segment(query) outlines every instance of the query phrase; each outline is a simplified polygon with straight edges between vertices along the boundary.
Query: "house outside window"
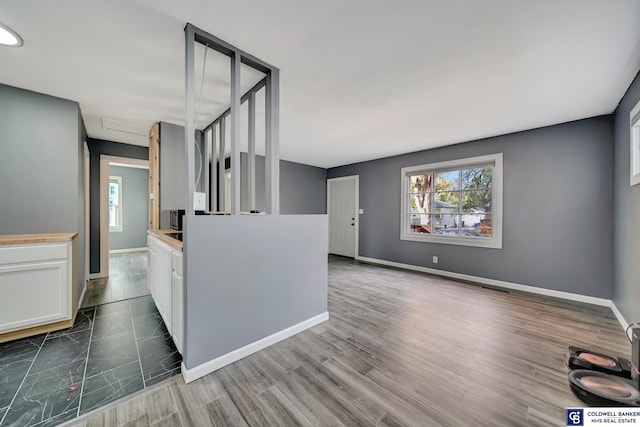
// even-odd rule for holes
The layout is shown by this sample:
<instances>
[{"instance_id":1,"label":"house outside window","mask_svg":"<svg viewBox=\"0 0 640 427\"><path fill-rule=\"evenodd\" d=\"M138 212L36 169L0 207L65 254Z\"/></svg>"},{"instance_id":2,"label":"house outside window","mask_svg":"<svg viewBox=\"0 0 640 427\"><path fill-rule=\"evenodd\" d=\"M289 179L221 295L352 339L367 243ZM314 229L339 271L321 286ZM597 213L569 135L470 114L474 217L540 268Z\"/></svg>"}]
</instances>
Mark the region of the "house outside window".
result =
<instances>
[{"instance_id":1,"label":"house outside window","mask_svg":"<svg viewBox=\"0 0 640 427\"><path fill-rule=\"evenodd\" d=\"M109 183L108 193L109 205L109 232L122 232L122 177L118 176L109 176Z\"/></svg>"},{"instance_id":2,"label":"house outside window","mask_svg":"<svg viewBox=\"0 0 640 427\"><path fill-rule=\"evenodd\" d=\"M437 243L495 248L502 248L502 153L497 154L402 168L401 172L402 190L402 210L401 239Z\"/></svg>"}]
</instances>

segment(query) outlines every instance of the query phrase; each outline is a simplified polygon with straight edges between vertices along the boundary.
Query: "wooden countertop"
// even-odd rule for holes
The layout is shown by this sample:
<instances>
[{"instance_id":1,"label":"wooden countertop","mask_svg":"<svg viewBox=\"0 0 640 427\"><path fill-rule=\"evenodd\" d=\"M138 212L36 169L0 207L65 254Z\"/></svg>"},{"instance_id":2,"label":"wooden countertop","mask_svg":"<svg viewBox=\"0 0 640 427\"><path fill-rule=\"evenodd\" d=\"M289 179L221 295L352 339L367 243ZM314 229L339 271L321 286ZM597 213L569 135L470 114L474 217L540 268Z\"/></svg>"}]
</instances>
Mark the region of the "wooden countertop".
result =
<instances>
[{"instance_id":1,"label":"wooden countertop","mask_svg":"<svg viewBox=\"0 0 640 427\"><path fill-rule=\"evenodd\" d=\"M182 251L183 249L183 243L178 240L165 235L168 233L181 233L183 232L171 229L151 229L147 232L175 249Z\"/></svg>"},{"instance_id":2,"label":"wooden countertop","mask_svg":"<svg viewBox=\"0 0 640 427\"><path fill-rule=\"evenodd\" d=\"M77 233L42 233L40 234L26 234L4 235L0 235L0 245L26 244L41 243L49 243L68 242L77 237Z\"/></svg>"}]
</instances>

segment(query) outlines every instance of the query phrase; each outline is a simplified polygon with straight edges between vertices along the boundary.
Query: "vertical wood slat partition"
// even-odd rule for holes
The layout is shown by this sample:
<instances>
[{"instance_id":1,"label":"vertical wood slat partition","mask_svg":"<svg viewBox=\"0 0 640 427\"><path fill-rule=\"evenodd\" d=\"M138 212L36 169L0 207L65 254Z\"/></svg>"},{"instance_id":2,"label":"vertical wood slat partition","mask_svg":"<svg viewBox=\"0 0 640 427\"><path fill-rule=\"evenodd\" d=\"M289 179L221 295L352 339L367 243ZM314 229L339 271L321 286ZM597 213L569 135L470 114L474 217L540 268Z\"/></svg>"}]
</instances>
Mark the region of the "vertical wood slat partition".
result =
<instances>
[{"instance_id":1,"label":"vertical wood slat partition","mask_svg":"<svg viewBox=\"0 0 640 427\"><path fill-rule=\"evenodd\" d=\"M222 211L226 210L225 201L226 194L225 181L226 166L225 163L226 139L226 121L225 117L222 117L219 122L220 134L220 148L219 161L218 188L219 192L218 205L218 210Z\"/></svg>"},{"instance_id":2,"label":"vertical wood slat partition","mask_svg":"<svg viewBox=\"0 0 640 427\"><path fill-rule=\"evenodd\" d=\"M265 158L265 178L266 186L265 191L266 207L267 213L274 215L279 215L279 147L278 143L279 139L279 71L277 70L271 70L266 79L266 135Z\"/></svg>"},{"instance_id":3,"label":"vertical wood slat partition","mask_svg":"<svg viewBox=\"0 0 640 427\"><path fill-rule=\"evenodd\" d=\"M218 171L219 167L217 161L217 128L215 123L210 126L211 134L211 174L210 197L210 210L214 211L218 211Z\"/></svg>"},{"instance_id":4,"label":"vertical wood slat partition","mask_svg":"<svg viewBox=\"0 0 640 427\"><path fill-rule=\"evenodd\" d=\"M205 185L204 191L205 191L205 205L210 211L210 196L211 192L210 185L210 168L207 166L211 164L211 154L212 148L211 139L211 135L214 131L210 128L206 128L204 131L204 140L205 154L203 160L203 167L205 175L204 185Z\"/></svg>"},{"instance_id":5,"label":"vertical wood slat partition","mask_svg":"<svg viewBox=\"0 0 640 427\"><path fill-rule=\"evenodd\" d=\"M187 184L186 207L186 215L195 215L193 203L195 188L195 129L196 125L195 120L195 100L194 83L195 79L194 75L195 49L195 27L188 25L185 28L185 110L186 117L185 130L185 140Z\"/></svg>"},{"instance_id":6,"label":"vertical wood slat partition","mask_svg":"<svg viewBox=\"0 0 640 427\"><path fill-rule=\"evenodd\" d=\"M149 139L149 192L150 196L149 201L149 229L160 229L160 178L159 157L160 123L155 123L150 130Z\"/></svg>"},{"instance_id":7,"label":"vertical wood slat partition","mask_svg":"<svg viewBox=\"0 0 640 427\"><path fill-rule=\"evenodd\" d=\"M231 181L231 208L230 210L232 215L239 215L241 206L240 199L240 104L240 54L234 53L231 58L231 147L230 159Z\"/></svg>"},{"instance_id":8,"label":"vertical wood slat partition","mask_svg":"<svg viewBox=\"0 0 640 427\"><path fill-rule=\"evenodd\" d=\"M266 90L265 181L266 213L279 215L279 69L188 23L185 28L185 77L186 121L187 179L188 183L187 206L187 215L194 215L193 202L195 159L193 151L195 126L193 122L195 116L194 75L194 43L199 43L231 58L231 107L206 127L214 129L216 123L220 123L220 143L218 180L218 210L227 210L224 205L225 151L225 118L231 115L231 214L236 215L240 214L240 153L239 146L240 124L240 105L248 99L255 107L255 93L264 86ZM253 86L248 92L241 96L240 91L240 64L245 64L263 73L267 76ZM250 156L249 175L250 209L255 208L255 154L252 161ZM255 153L255 109L250 108L249 139L254 141L253 152ZM216 161L214 153L212 163Z\"/></svg>"},{"instance_id":9,"label":"vertical wood slat partition","mask_svg":"<svg viewBox=\"0 0 640 427\"><path fill-rule=\"evenodd\" d=\"M255 179L256 175L255 170L256 166L255 137L255 92L249 92L248 103L248 189L249 209L250 211L256 209Z\"/></svg>"}]
</instances>

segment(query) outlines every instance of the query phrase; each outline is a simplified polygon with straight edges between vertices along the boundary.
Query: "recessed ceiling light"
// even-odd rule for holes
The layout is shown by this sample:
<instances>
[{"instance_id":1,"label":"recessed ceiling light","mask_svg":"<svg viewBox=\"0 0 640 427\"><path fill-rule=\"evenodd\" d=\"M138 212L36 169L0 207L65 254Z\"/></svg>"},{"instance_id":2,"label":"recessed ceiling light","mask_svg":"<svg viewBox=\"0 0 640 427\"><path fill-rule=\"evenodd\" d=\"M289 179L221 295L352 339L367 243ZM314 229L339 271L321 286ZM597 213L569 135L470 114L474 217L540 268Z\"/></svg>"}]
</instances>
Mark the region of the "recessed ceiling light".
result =
<instances>
[{"instance_id":1,"label":"recessed ceiling light","mask_svg":"<svg viewBox=\"0 0 640 427\"><path fill-rule=\"evenodd\" d=\"M17 33L6 26L0 23L0 45L4 45L12 47L19 47L23 45L23 41L21 37Z\"/></svg>"}]
</instances>

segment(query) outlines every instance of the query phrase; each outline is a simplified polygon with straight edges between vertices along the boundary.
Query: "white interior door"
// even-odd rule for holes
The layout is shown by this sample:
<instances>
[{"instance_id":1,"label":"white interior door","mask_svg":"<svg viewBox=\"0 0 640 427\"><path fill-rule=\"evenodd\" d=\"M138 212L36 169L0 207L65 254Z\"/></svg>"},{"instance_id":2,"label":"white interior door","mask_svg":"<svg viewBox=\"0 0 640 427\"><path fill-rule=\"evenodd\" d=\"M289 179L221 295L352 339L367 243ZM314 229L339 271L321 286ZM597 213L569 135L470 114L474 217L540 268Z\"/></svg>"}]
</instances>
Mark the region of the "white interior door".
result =
<instances>
[{"instance_id":1,"label":"white interior door","mask_svg":"<svg viewBox=\"0 0 640 427\"><path fill-rule=\"evenodd\" d=\"M339 255L350 257L355 257L356 253L356 244L358 224L357 207L358 176L338 178L328 180L328 206L329 228L329 253Z\"/></svg>"}]
</instances>

